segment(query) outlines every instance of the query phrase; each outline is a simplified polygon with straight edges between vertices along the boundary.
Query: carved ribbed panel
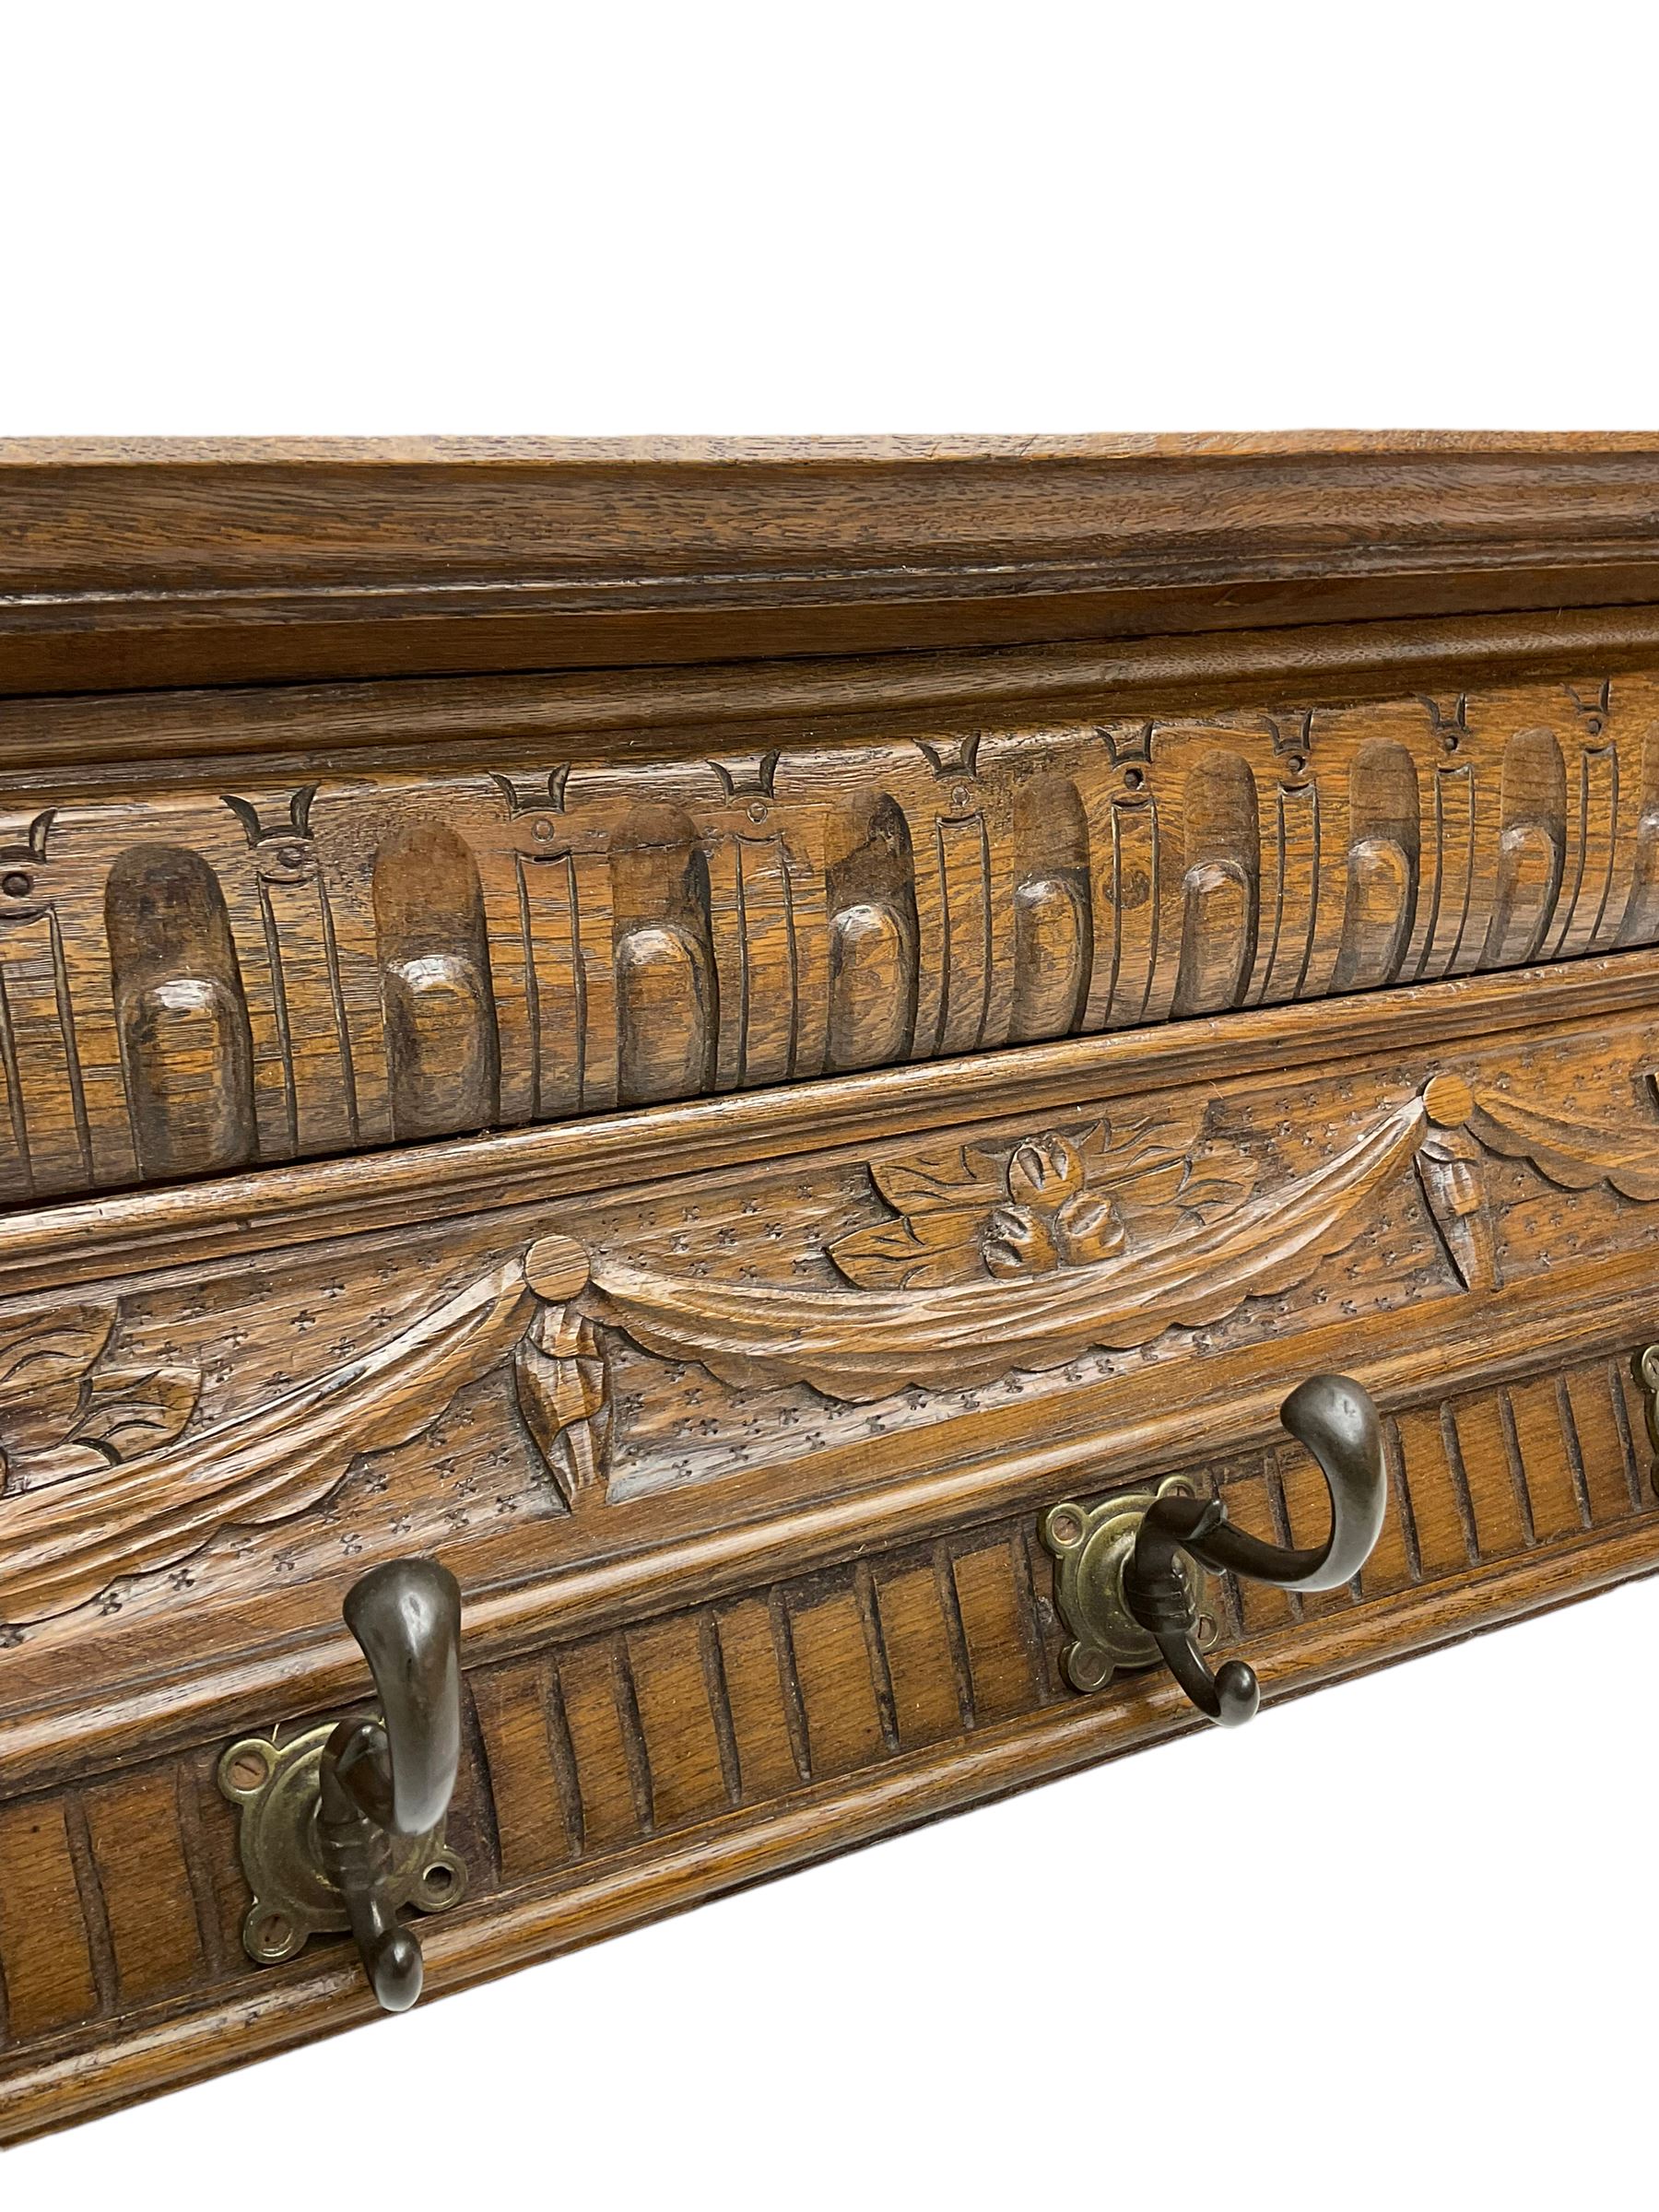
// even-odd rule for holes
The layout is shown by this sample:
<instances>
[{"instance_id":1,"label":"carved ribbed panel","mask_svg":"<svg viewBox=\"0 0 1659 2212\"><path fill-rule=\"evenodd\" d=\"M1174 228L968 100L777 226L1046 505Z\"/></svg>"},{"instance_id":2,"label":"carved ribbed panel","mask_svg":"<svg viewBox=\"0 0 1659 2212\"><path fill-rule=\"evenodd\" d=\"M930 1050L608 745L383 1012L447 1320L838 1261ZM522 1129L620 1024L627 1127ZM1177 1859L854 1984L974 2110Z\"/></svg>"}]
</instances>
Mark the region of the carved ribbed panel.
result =
<instances>
[{"instance_id":1,"label":"carved ribbed panel","mask_svg":"<svg viewBox=\"0 0 1659 2212\"><path fill-rule=\"evenodd\" d=\"M0 904L0 1203L680 1098L1581 955L1659 936L1658 677L1632 677L1347 707L985 731L638 763L517 764L500 772L393 773L57 805L13 814Z\"/></svg>"}]
</instances>

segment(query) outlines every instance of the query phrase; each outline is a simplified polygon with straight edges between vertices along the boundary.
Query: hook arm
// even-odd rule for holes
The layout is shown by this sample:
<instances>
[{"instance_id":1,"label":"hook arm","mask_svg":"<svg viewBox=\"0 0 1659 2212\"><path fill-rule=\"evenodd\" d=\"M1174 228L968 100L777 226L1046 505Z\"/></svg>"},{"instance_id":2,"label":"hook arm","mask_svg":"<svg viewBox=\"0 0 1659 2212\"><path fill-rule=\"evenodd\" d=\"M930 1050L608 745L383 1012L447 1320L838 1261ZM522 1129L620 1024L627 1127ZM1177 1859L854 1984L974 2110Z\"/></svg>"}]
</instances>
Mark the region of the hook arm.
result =
<instances>
[{"instance_id":1,"label":"hook arm","mask_svg":"<svg viewBox=\"0 0 1659 2212\"><path fill-rule=\"evenodd\" d=\"M1218 1726L1239 1725L1252 1718L1259 1708L1259 1684L1253 1669L1241 1661L1228 1661L1212 1676L1196 1645L1197 1610L1188 1581L1180 1571L1178 1554L1184 1550L1203 1559L1215 1535L1227 1533L1224 1507L1219 1500L1174 1496L1159 1500L1146 1513L1123 1574L1123 1598L1132 1618L1153 1637L1168 1666L1192 1702Z\"/></svg>"},{"instance_id":2,"label":"hook arm","mask_svg":"<svg viewBox=\"0 0 1659 2212\"><path fill-rule=\"evenodd\" d=\"M1123 1577L1123 1599L1132 1618L1153 1637L1171 1670L1194 1703L1218 1725L1237 1725L1253 1717L1260 1702L1254 1671L1241 1662L1228 1661L1212 1677L1197 1648L1195 1607L1176 1556L1182 1551L1212 1569L1306 1593L1335 1590L1359 1573L1381 1533L1386 1508L1386 1475L1380 1419L1368 1393L1347 1377L1322 1374L1307 1379L1285 1401L1279 1415L1288 1431L1309 1449L1321 1466L1331 1500L1332 1525L1325 1544L1314 1549L1272 1546L1231 1526L1221 1500L1173 1496L1159 1499L1145 1514Z\"/></svg>"},{"instance_id":3,"label":"hook arm","mask_svg":"<svg viewBox=\"0 0 1659 2212\"><path fill-rule=\"evenodd\" d=\"M358 1802L378 1824L403 1837L426 1833L442 1818L454 1787L460 1755L460 1590L453 1575L436 1561L417 1558L390 1561L365 1573L349 1589L343 1616L369 1663L384 1724L385 1758L364 1778Z\"/></svg>"},{"instance_id":4,"label":"hook arm","mask_svg":"<svg viewBox=\"0 0 1659 2212\"><path fill-rule=\"evenodd\" d=\"M371 1984L382 2009L394 2012L408 2009L419 1997L424 1979L424 1962L418 1938L399 1922L390 1903L391 1863L390 1830L359 1802L363 1794L380 1794L386 1759L386 1736L377 1722L361 1718L341 1722L329 1738L319 1771L318 1827L326 1862L345 1901L348 1923Z\"/></svg>"},{"instance_id":5,"label":"hook arm","mask_svg":"<svg viewBox=\"0 0 1659 2212\"><path fill-rule=\"evenodd\" d=\"M1263 1542L1227 1524L1224 1509L1215 1528L1187 1547L1207 1566L1309 1594L1339 1589L1359 1572L1380 1535L1386 1510L1387 1491L1380 1418L1369 1394L1348 1377L1321 1373L1305 1380L1284 1402L1279 1414L1286 1430L1310 1451L1322 1469L1331 1500L1332 1524L1325 1545L1316 1548L1283 1547Z\"/></svg>"},{"instance_id":6,"label":"hook arm","mask_svg":"<svg viewBox=\"0 0 1659 2212\"><path fill-rule=\"evenodd\" d=\"M433 1560L412 1559L389 1561L360 1577L345 1598L344 1618L369 1662L382 1717L343 1720L328 1739L320 1771L319 1835L371 1983L383 2009L399 2012L415 2004L423 1984L423 1962L418 1939L397 1919L391 1902L394 1839L418 1838L437 1828L445 1817L457 1776L460 1749L459 1586L452 1573Z\"/></svg>"}]
</instances>

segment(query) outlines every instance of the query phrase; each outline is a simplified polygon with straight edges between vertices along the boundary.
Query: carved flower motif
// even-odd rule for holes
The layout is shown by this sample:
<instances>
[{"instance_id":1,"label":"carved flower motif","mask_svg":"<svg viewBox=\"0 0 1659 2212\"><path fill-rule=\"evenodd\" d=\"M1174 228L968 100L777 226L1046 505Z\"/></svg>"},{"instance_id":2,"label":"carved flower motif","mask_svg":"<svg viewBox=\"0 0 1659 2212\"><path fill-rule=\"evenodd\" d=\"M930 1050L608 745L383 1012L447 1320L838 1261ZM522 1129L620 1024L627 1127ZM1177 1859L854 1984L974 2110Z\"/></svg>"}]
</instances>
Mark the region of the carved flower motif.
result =
<instances>
[{"instance_id":1,"label":"carved flower motif","mask_svg":"<svg viewBox=\"0 0 1659 2212\"><path fill-rule=\"evenodd\" d=\"M972 1147L911 1158L871 1169L874 1182L897 1217L855 1231L832 1244L830 1254L846 1277L863 1288L885 1289L943 1287L991 1277L1012 1281L1109 1261L1129 1249L1152 1246L1187 1224L1206 1221L1242 1202L1254 1183L1255 1169L1227 1142L1200 1140L1201 1114L1195 1111L1181 1124L1158 1126L1140 1121L1117 1129L1104 1120L1070 1137L1050 1133L1020 1142L1006 1158Z\"/></svg>"},{"instance_id":2,"label":"carved flower motif","mask_svg":"<svg viewBox=\"0 0 1659 2212\"><path fill-rule=\"evenodd\" d=\"M1060 1136L1049 1135L1019 1145L1010 1159L1006 1172L1007 1194L1016 1205L1030 1204L1049 1208L1083 1193L1088 1173L1081 1154Z\"/></svg>"},{"instance_id":3,"label":"carved flower motif","mask_svg":"<svg viewBox=\"0 0 1659 2212\"><path fill-rule=\"evenodd\" d=\"M988 1218L989 1234L982 1247L984 1265L990 1273L1003 1280L1049 1271L1057 1266L1087 1265L1112 1256L1124 1246L1126 1234L1119 1210L1112 1199L1090 1196L1087 1189L1088 1166L1081 1153L1061 1137L1050 1135L1020 1145L1008 1162L1006 1181L1011 1205L997 1207Z\"/></svg>"}]
</instances>

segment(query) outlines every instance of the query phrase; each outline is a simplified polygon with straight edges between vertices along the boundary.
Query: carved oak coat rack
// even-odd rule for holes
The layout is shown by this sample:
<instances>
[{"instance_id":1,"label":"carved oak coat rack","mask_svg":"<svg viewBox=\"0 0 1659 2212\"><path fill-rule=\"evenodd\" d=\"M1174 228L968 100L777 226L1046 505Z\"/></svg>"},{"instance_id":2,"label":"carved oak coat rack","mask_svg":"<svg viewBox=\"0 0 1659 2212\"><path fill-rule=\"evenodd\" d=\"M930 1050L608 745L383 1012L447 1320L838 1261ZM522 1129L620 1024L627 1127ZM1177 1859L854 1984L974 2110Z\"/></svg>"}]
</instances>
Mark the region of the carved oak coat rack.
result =
<instances>
[{"instance_id":1,"label":"carved oak coat rack","mask_svg":"<svg viewBox=\"0 0 1659 2212\"><path fill-rule=\"evenodd\" d=\"M0 445L0 2138L10 2139L526 1960L890 1829L1653 1567L1652 1206L1659 1185L1659 446L1652 439L1459 437L679 444Z\"/></svg>"}]
</instances>

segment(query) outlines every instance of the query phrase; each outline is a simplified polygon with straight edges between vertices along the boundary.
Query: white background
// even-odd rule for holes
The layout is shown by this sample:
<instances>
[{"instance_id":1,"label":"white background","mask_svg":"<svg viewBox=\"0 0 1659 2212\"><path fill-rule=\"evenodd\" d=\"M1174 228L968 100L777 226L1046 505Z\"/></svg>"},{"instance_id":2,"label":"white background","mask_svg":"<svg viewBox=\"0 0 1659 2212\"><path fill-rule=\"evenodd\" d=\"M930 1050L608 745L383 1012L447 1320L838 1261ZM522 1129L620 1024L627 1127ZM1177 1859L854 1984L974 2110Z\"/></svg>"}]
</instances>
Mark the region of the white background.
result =
<instances>
[{"instance_id":1,"label":"white background","mask_svg":"<svg viewBox=\"0 0 1659 2212\"><path fill-rule=\"evenodd\" d=\"M0 15L0 433L1013 431L1335 427L1647 428L1656 399L1652 14L1635 9L1457 6L23 6ZM0 2199L33 2206L514 2205L1198 2206L1653 2202L1653 1591L1641 1587L1041 1792L9 2156Z\"/></svg>"}]
</instances>

